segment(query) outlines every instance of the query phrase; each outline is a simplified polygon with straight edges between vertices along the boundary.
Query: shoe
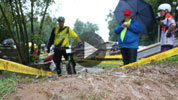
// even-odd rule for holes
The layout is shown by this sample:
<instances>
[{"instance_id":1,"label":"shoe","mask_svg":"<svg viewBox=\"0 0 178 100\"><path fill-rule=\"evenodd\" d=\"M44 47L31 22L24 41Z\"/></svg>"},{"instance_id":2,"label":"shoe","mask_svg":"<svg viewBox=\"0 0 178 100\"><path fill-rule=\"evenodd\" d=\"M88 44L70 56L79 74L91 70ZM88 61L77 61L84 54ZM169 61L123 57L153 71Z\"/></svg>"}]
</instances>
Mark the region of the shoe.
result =
<instances>
[{"instance_id":1,"label":"shoe","mask_svg":"<svg viewBox=\"0 0 178 100\"><path fill-rule=\"evenodd\" d=\"M62 71L58 69L57 71L56 69L58 76L62 76L61 72Z\"/></svg>"},{"instance_id":2,"label":"shoe","mask_svg":"<svg viewBox=\"0 0 178 100\"><path fill-rule=\"evenodd\" d=\"M58 74L58 77L61 77L62 75L63 74Z\"/></svg>"}]
</instances>

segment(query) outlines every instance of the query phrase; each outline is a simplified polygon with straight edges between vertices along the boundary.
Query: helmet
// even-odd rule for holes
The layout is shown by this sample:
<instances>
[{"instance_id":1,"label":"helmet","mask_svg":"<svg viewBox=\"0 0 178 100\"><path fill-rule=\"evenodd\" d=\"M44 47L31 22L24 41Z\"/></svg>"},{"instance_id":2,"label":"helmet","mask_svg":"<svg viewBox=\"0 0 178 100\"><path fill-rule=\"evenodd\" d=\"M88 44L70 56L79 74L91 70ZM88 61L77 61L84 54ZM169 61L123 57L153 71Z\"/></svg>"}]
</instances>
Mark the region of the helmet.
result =
<instances>
[{"instance_id":1,"label":"helmet","mask_svg":"<svg viewBox=\"0 0 178 100\"><path fill-rule=\"evenodd\" d=\"M158 7L158 11L163 10L168 10L168 12L171 12L171 5L166 3L163 4L162 4Z\"/></svg>"},{"instance_id":2,"label":"helmet","mask_svg":"<svg viewBox=\"0 0 178 100\"><path fill-rule=\"evenodd\" d=\"M64 22L65 20L65 18L61 16L59 17L58 18L58 22Z\"/></svg>"}]
</instances>

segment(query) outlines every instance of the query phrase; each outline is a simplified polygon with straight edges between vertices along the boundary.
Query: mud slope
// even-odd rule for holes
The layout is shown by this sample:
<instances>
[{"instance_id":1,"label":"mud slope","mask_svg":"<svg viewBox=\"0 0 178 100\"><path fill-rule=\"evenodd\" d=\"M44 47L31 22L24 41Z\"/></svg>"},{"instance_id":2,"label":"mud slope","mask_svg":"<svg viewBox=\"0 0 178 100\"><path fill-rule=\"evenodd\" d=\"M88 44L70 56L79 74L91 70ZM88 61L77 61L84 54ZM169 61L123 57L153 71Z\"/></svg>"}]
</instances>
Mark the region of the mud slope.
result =
<instances>
[{"instance_id":1,"label":"mud slope","mask_svg":"<svg viewBox=\"0 0 178 100\"><path fill-rule=\"evenodd\" d=\"M75 75L73 76L65 76L53 78L51 78L44 82L35 81L31 83L27 84L23 83L20 84L17 90L17 92L15 92L10 95L8 100L178 100L178 67L174 66L167 65L153 66L132 67L124 69L119 69L116 71L112 72L108 71L96 74Z\"/></svg>"}]
</instances>

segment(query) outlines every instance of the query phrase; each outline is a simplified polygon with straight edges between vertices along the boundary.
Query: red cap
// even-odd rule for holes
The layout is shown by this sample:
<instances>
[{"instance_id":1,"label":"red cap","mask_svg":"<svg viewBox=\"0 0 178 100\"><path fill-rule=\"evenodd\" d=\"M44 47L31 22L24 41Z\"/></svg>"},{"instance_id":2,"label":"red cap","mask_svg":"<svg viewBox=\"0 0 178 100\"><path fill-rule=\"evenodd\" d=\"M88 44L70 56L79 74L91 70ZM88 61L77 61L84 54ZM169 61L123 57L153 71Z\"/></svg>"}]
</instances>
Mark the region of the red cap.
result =
<instances>
[{"instance_id":1,"label":"red cap","mask_svg":"<svg viewBox=\"0 0 178 100\"><path fill-rule=\"evenodd\" d=\"M131 15L131 11L128 9L124 11L124 15Z\"/></svg>"}]
</instances>

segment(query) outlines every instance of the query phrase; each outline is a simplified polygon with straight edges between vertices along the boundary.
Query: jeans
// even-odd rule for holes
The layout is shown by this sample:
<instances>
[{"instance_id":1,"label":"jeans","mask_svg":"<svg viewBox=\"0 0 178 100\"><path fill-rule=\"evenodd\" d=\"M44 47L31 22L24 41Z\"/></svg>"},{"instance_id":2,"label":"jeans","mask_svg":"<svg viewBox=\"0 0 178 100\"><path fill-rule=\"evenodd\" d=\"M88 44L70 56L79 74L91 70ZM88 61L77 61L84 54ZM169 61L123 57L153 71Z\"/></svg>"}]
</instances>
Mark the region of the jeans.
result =
<instances>
[{"instance_id":1,"label":"jeans","mask_svg":"<svg viewBox=\"0 0 178 100\"><path fill-rule=\"evenodd\" d=\"M124 64L125 65L136 61L137 57L137 48L120 48L120 49L122 56Z\"/></svg>"}]
</instances>

